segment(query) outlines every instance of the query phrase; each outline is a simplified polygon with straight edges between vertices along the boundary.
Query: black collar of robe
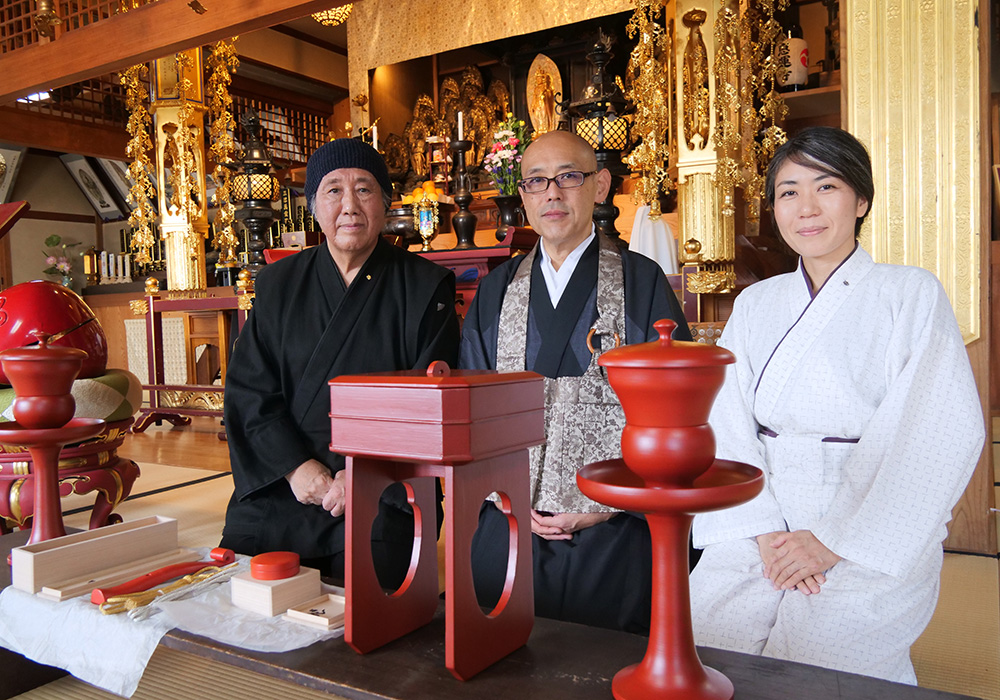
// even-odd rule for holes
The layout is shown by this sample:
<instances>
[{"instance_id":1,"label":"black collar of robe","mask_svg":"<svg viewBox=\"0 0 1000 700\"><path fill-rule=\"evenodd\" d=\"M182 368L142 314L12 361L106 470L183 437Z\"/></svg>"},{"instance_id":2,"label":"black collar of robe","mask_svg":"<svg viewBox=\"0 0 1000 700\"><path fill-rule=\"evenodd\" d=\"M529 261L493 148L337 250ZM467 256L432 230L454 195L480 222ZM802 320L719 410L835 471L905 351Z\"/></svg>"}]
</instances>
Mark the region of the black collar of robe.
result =
<instances>
[{"instance_id":1,"label":"black collar of robe","mask_svg":"<svg viewBox=\"0 0 1000 700\"><path fill-rule=\"evenodd\" d=\"M570 376L581 376L585 371L571 345L571 335L585 312L587 303L593 299L595 303L590 311L592 316L596 314L596 298L594 294L598 279L599 243L596 235L579 260L557 306L553 308L541 267L542 255L540 251L536 253L532 268L530 300L529 304L535 327L540 339L540 346L532 364L528 369L547 377Z\"/></svg>"}]
</instances>

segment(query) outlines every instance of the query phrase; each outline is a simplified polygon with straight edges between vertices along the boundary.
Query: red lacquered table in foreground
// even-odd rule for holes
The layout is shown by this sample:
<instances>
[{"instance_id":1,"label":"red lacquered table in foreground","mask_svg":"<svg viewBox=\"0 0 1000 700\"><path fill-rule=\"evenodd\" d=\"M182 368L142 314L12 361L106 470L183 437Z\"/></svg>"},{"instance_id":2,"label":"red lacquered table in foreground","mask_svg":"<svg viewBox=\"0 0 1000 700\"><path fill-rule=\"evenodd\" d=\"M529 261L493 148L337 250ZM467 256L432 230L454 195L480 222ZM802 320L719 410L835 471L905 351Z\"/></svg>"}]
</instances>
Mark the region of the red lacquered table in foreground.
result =
<instances>
[{"instance_id":1,"label":"red lacquered table in foreground","mask_svg":"<svg viewBox=\"0 0 1000 700\"><path fill-rule=\"evenodd\" d=\"M445 501L445 665L458 679L466 680L526 643L534 621L531 547L528 448L544 441L543 379L531 372L497 374L490 371L452 371L440 361L426 370L338 377L331 381L331 450L348 455L346 483L345 641L362 655L432 622L439 603L436 534L436 478L442 478ZM412 558L406 578L398 590L387 595L380 586L372 560L371 534L384 488L402 481L414 513L415 533ZM510 543L505 586L497 606L487 614L479 607L472 578L471 546L483 500L495 491L500 495L499 507L508 517Z\"/></svg>"}]
</instances>

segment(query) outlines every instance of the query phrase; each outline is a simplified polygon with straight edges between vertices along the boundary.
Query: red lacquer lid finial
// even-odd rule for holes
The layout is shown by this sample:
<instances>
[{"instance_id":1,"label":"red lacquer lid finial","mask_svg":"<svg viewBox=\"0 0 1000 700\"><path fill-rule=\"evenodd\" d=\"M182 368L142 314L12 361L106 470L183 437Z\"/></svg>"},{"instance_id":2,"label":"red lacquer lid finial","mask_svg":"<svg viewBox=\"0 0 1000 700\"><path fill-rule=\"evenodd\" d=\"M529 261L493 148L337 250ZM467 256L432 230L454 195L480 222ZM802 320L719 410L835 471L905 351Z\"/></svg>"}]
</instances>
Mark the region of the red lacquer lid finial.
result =
<instances>
[{"instance_id":1,"label":"red lacquer lid finial","mask_svg":"<svg viewBox=\"0 0 1000 700\"><path fill-rule=\"evenodd\" d=\"M662 319L655 322L654 325L655 330L659 333L659 340L662 345L667 346L672 345L672 334L677 326L676 322L671 319Z\"/></svg>"}]
</instances>

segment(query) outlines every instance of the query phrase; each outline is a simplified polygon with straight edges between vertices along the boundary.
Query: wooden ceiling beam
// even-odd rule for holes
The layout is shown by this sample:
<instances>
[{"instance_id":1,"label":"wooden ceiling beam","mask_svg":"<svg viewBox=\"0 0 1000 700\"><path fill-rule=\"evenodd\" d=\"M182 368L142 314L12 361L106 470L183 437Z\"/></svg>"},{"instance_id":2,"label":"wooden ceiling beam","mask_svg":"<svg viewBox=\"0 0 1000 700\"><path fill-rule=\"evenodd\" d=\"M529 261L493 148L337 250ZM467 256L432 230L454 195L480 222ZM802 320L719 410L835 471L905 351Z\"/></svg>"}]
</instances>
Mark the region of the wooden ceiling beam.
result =
<instances>
[{"instance_id":1,"label":"wooden ceiling beam","mask_svg":"<svg viewBox=\"0 0 1000 700\"><path fill-rule=\"evenodd\" d=\"M8 103L17 98L116 71L187 49L292 20L330 7L330 0L201 0L197 3L184 0L160 0L64 34L55 41L30 46L4 55L0 62L0 103Z\"/></svg>"},{"instance_id":2,"label":"wooden ceiling beam","mask_svg":"<svg viewBox=\"0 0 1000 700\"><path fill-rule=\"evenodd\" d=\"M9 107L0 107L0 139L7 143L63 153L70 153L121 160L127 159L125 151L129 136L124 129L95 125L55 116L36 113Z\"/></svg>"}]
</instances>

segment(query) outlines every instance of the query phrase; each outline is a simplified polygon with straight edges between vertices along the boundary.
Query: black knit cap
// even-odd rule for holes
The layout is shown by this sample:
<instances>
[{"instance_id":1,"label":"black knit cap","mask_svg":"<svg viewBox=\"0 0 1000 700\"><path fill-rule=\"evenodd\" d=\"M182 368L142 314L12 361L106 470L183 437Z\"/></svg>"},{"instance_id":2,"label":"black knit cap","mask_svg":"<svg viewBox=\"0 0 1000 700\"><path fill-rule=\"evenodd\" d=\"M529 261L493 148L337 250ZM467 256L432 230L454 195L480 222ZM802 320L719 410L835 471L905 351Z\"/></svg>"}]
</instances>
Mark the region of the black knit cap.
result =
<instances>
[{"instance_id":1,"label":"black knit cap","mask_svg":"<svg viewBox=\"0 0 1000 700\"><path fill-rule=\"evenodd\" d=\"M392 186L383 157L371 146L359 139L351 138L341 138L324 144L309 157L307 165L305 194L308 202L312 202L321 181L331 171L344 168L356 168L365 170L372 174L387 195L392 197Z\"/></svg>"}]
</instances>

